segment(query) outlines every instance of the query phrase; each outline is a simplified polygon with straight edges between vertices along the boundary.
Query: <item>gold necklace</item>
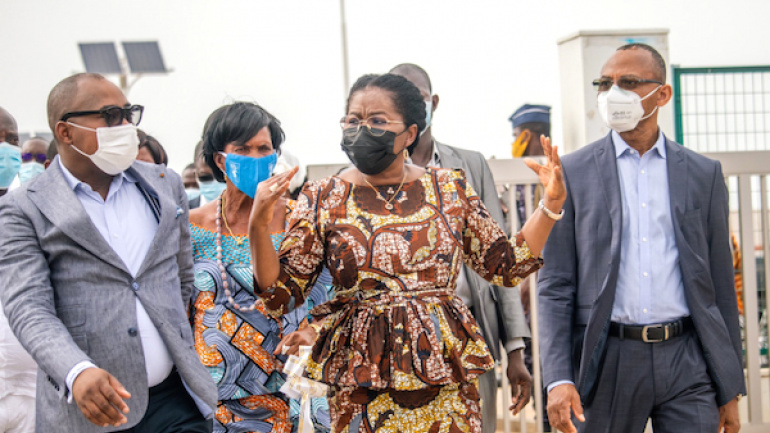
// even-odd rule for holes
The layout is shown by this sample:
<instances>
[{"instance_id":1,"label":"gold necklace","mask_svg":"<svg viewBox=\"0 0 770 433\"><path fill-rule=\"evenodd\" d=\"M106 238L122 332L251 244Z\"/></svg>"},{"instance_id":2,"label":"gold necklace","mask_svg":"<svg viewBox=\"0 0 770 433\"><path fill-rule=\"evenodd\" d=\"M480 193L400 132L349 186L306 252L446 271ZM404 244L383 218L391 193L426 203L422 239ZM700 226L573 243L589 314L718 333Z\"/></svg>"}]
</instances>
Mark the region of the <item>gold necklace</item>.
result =
<instances>
[{"instance_id":1,"label":"gold necklace","mask_svg":"<svg viewBox=\"0 0 770 433\"><path fill-rule=\"evenodd\" d=\"M392 202L398 195L401 190L407 176L407 169L404 170L404 175L395 193L393 193L391 187L388 193L392 195L390 199L386 200L380 193L362 174L361 176L364 181L370 186L375 193L377 198L385 202L385 209L392 210L393 208Z\"/></svg>"},{"instance_id":2,"label":"gold necklace","mask_svg":"<svg viewBox=\"0 0 770 433\"><path fill-rule=\"evenodd\" d=\"M225 209L225 199L224 197L225 195L224 192L221 196L221 214L223 222L238 246L242 246L247 235L241 236L236 236L230 227L227 221L225 214L226 214Z\"/></svg>"}]
</instances>

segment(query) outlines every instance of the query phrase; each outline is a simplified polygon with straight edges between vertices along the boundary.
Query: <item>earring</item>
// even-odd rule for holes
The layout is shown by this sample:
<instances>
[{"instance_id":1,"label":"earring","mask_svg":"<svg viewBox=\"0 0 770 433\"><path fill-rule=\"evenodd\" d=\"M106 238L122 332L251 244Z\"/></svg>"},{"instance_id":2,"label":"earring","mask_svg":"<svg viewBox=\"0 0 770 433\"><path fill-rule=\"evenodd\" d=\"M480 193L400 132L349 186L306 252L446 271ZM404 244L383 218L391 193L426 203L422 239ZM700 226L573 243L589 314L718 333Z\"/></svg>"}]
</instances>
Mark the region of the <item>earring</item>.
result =
<instances>
[{"instance_id":1,"label":"earring","mask_svg":"<svg viewBox=\"0 0 770 433\"><path fill-rule=\"evenodd\" d=\"M404 160L408 160L409 158L409 153L407 148L404 148L403 151L403 156Z\"/></svg>"}]
</instances>

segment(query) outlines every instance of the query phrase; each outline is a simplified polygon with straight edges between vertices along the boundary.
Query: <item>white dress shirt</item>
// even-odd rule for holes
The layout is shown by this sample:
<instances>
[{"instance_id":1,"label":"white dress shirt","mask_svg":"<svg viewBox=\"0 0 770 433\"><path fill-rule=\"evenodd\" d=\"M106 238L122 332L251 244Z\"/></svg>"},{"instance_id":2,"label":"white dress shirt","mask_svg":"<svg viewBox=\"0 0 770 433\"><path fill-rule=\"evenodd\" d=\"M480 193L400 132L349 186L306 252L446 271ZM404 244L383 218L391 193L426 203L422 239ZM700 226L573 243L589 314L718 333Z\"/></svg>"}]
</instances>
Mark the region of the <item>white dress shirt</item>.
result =
<instances>
[{"instance_id":1,"label":"white dress shirt","mask_svg":"<svg viewBox=\"0 0 770 433\"><path fill-rule=\"evenodd\" d=\"M18 341L11 329L2 308L2 304L0 304L0 400L9 395L32 397L36 397L36 384L37 366L35 362Z\"/></svg>"},{"instance_id":2,"label":"white dress shirt","mask_svg":"<svg viewBox=\"0 0 770 433\"><path fill-rule=\"evenodd\" d=\"M71 174L59 159L60 166L66 180L72 188L87 214L104 239L123 261L132 276L136 276L157 232L158 222L149 204L137 186L134 178L124 172L114 177L105 200L87 184L80 181ZM142 344L149 387L160 384L170 373L173 367L173 361L165 344L137 296L136 301L137 327ZM86 361L77 364L67 375L67 385L70 390L78 374L88 368L96 366Z\"/></svg>"}]
</instances>

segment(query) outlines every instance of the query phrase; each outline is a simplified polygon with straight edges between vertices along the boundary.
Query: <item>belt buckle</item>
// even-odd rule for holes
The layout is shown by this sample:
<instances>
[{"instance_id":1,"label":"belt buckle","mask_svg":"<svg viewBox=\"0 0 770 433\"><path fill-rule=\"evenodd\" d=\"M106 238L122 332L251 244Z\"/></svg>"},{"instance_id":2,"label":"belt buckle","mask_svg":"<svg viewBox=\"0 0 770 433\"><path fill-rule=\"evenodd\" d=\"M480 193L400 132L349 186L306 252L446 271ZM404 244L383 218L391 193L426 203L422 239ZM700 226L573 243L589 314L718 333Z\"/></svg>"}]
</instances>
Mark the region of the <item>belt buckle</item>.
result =
<instances>
[{"instance_id":1,"label":"belt buckle","mask_svg":"<svg viewBox=\"0 0 770 433\"><path fill-rule=\"evenodd\" d=\"M669 336L669 330L668 326L664 326L663 324L655 324L653 325L645 325L642 330L642 340L646 343L655 343L664 341L668 340ZM659 339L652 339L648 338L648 330L657 328L664 329L664 334L663 338Z\"/></svg>"}]
</instances>

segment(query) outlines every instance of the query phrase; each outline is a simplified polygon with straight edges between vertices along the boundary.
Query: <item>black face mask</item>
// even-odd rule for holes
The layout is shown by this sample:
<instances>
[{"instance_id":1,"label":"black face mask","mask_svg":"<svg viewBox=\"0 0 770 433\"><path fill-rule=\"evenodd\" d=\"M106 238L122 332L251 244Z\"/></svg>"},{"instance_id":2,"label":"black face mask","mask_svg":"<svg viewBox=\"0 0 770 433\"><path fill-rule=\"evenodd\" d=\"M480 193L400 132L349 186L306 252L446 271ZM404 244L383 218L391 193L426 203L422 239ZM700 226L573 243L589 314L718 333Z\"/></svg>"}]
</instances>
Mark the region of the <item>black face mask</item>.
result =
<instances>
[{"instance_id":1,"label":"black face mask","mask_svg":"<svg viewBox=\"0 0 770 433\"><path fill-rule=\"evenodd\" d=\"M361 127L357 135L349 136L344 133L342 138L341 147L348 157L358 170L367 175L375 175L380 173L393 163L397 156L393 151L395 138L404 132L398 134L386 130L382 136L373 136L368 127Z\"/></svg>"}]
</instances>

